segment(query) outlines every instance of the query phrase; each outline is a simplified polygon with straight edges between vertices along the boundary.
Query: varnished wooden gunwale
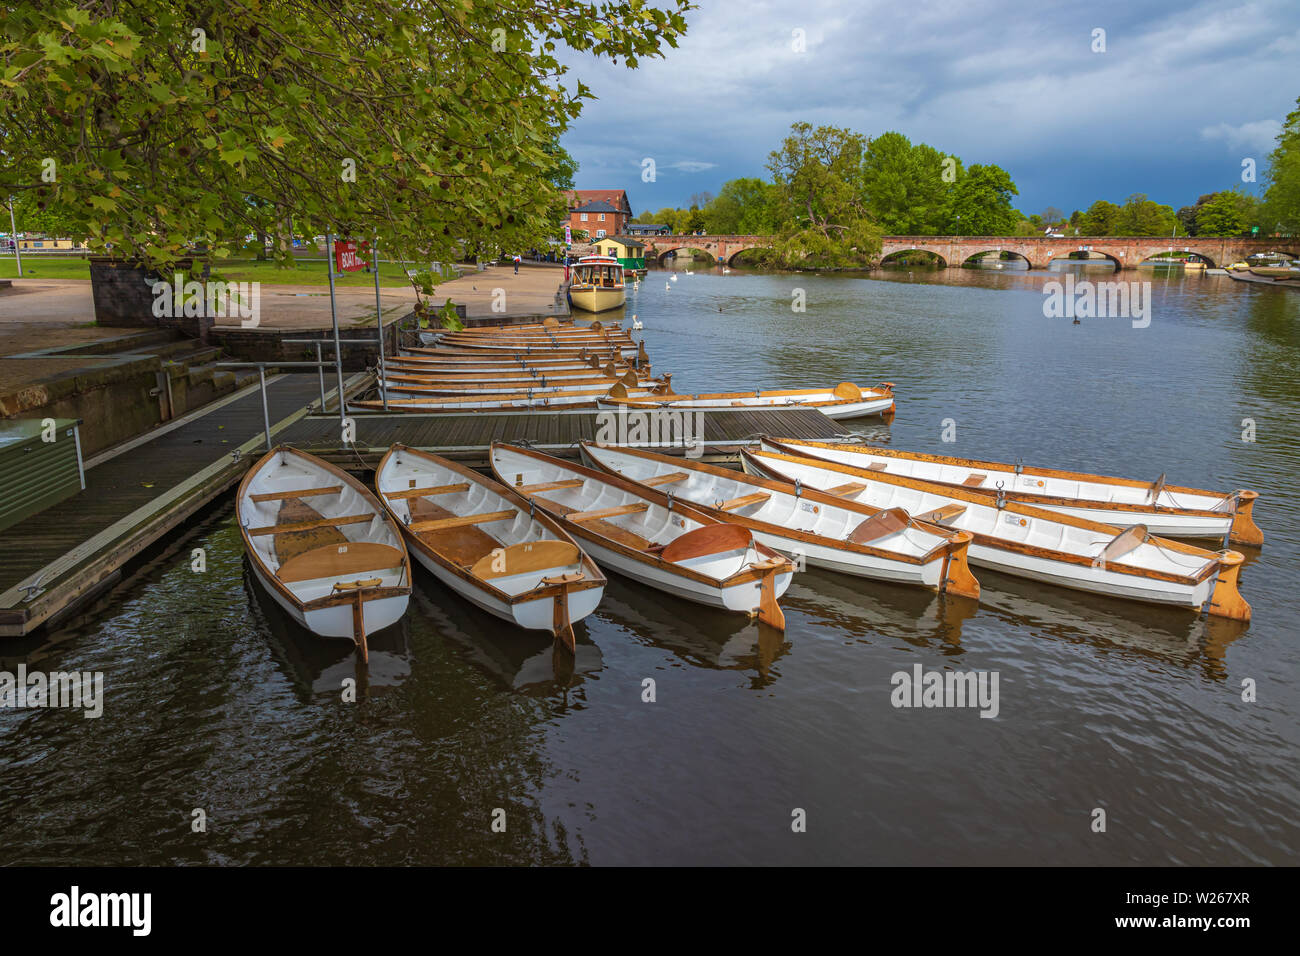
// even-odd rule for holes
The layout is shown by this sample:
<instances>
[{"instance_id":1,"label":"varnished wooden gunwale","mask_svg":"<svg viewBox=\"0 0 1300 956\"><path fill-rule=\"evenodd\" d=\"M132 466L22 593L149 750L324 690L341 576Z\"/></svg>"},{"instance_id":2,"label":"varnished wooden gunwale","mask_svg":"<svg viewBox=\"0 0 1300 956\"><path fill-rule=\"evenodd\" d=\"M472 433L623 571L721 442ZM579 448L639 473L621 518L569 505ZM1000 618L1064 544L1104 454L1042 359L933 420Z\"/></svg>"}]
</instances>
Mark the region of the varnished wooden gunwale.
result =
<instances>
[{"instance_id":1,"label":"varnished wooden gunwale","mask_svg":"<svg viewBox=\"0 0 1300 956\"><path fill-rule=\"evenodd\" d=\"M528 507L525 499L518 510L541 523L561 540L578 546L584 577L582 581L546 585L515 595L508 594L486 580L471 574L468 569L444 556L414 532L403 533L404 540L409 537L412 545L454 575L508 605L549 598L554 599L563 593L603 587L608 583L603 573L567 531L550 515ZM520 506L520 498L501 483L485 477L460 463L445 459L399 444L394 444L387 450L376 471L376 480L390 456L399 452L431 460L441 467L449 468L469 481L483 486L496 493L511 492L503 495L516 506ZM377 496L387 512L399 528L404 527L388 509L387 497L376 488Z\"/></svg>"},{"instance_id":2,"label":"varnished wooden gunwale","mask_svg":"<svg viewBox=\"0 0 1300 956\"><path fill-rule=\"evenodd\" d=\"M494 461L491 452L498 446L616 488L683 515L704 526L729 523L706 513L693 504L674 498L670 503L667 496L616 474L590 469L582 465L556 459L536 451L502 442L494 442L488 460ZM579 523L569 524L564 517L556 515L556 519L565 525L574 536L591 542L641 563L648 564L685 578L713 587L728 587L761 580L763 571L746 568L724 579L707 576L688 567L665 561L657 555L628 546ZM772 549L754 540L755 550L766 558L790 562ZM525 504L531 500L502 479L499 484ZM544 504L539 501L537 507L544 510Z\"/></svg>"},{"instance_id":3,"label":"varnished wooden gunwale","mask_svg":"<svg viewBox=\"0 0 1300 956\"><path fill-rule=\"evenodd\" d=\"M744 449L741 454L764 462L773 458L817 467L874 482L903 487L965 501L987 507L992 506L987 496L965 488L864 469L820 459L766 452L756 455ZM1204 558L1206 562L1195 575L1183 575L1137 567L1120 562L1107 562L1106 569L1139 577L1187 585L1200 583L1216 572L1222 559L1222 555L1170 539L1150 536L1150 540L1166 550ZM1069 552L1029 545L969 530L976 543L996 549L1083 566L1091 566L1094 559ZM1123 532L1123 528L1008 501L1002 511L1090 530L1111 539ZM923 522L929 527L941 527Z\"/></svg>"},{"instance_id":4,"label":"varnished wooden gunwale","mask_svg":"<svg viewBox=\"0 0 1300 956\"><path fill-rule=\"evenodd\" d=\"M692 502L689 506L718 520L742 525L751 529L811 544L830 542L831 546L861 554L921 566L944 557L956 537L970 534L931 525L923 525L924 529L945 540L923 555L914 556L832 538L726 512L719 512L711 507ZM618 446L619 452L663 463L733 480L783 494L793 494L792 486L788 483L744 473L703 462L671 458L641 449ZM806 500L859 513L868 518L883 510L834 497L814 489L803 487L800 496ZM605 474L620 478L624 477L606 469ZM581 444L597 447L592 441ZM674 507L682 500L674 498ZM646 487L634 481L637 486Z\"/></svg>"},{"instance_id":5,"label":"varnished wooden gunwale","mask_svg":"<svg viewBox=\"0 0 1300 956\"><path fill-rule=\"evenodd\" d=\"M868 445L771 438L764 438L771 443L788 448L811 447L858 452L903 460L914 460L959 467L1015 470L1016 465L1011 463L910 452ZM1153 482L1057 469L1021 466L1020 475L1057 478L1099 484L1145 489L1152 488ZM1022 495L1056 503L1074 504L1090 508L1111 504L1107 502L1096 502L1086 499L1064 498L1017 491L1006 491L1005 496ZM1162 490L1172 493L1194 494L1226 499L1241 492L1224 493L1210 490L1165 484ZM1210 516L1224 516L1232 512L1164 507L1163 511ZM989 492L996 493L996 489L967 488L980 493ZM1122 508L1142 507L1122 504ZM931 483L948 485L947 481Z\"/></svg>"}]
</instances>

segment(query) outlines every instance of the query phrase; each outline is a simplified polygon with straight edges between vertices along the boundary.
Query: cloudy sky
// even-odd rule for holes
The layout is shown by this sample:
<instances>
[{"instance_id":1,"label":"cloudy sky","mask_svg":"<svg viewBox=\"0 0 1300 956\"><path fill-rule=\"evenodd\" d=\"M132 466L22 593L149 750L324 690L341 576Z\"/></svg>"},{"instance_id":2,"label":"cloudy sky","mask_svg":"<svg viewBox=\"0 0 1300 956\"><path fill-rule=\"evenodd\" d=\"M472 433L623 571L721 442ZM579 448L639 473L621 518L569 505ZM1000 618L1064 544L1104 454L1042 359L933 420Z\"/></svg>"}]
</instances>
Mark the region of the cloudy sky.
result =
<instances>
[{"instance_id":1,"label":"cloudy sky","mask_svg":"<svg viewBox=\"0 0 1300 956\"><path fill-rule=\"evenodd\" d=\"M689 34L664 59L644 61L635 72L575 54L571 71L597 94L562 140L579 163L578 188L627 188L635 211L687 204L688 197L739 176L767 176L764 164L793 121L845 126L870 136L892 129L972 163L997 163L1008 170L1021 191L1016 205L1029 214L1053 205L1067 212L1103 197L1119 203L1136 191L1177 208L1241 180L1243 158L1254 158L1262 168L1281 122L1300 96L1300 0L1218 0L1214 2L933 0L797 0L698 0L701 8L688 14ZM655 160L655 182L641 181L645 158ZM1104 30L1105 52L1093 52L1094 30Z\"/></svg>"}]
</instances>

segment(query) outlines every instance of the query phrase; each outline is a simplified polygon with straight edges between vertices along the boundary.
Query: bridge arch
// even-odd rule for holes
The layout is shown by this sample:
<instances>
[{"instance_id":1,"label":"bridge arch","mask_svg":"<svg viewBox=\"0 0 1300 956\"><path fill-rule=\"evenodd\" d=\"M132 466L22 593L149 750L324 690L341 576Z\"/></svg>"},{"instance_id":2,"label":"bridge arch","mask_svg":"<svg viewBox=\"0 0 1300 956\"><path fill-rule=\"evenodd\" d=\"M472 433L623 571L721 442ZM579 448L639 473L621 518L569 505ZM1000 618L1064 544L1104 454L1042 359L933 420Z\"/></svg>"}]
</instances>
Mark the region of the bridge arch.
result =
<instances>
[{"instance_id":1,"label":"bridge arch","mask_svg":"<svg viewBox=\"0 0 1300 956\"><path fill-rule=\"evenodd\" d=\"M1047 261L1046 268L1050 271L1053 263L1066 263L1075 264L1079 263L1110 264L1117 273L1126 266L1119 258L1105 251L1093 249L1082 253L1078 250L1071 250L1066 253L1055 255ZM1129 265L1136 265L1136 262Z\"/></svg>"},{"instance_id":2,"label":"bridge arch","mask_svg":"<svg viewBox=\"0 0 1300 956\"><path fill-rule=\"evenodd\" d=\"M655 250L655 258L658 265L662 266L673 254L685 251L702 254L713 261L718 261L718 257L711 251L698 245L692 245L687 242L682 244Z\"/></svg>"},{"instance_id":3,"label":"bridge arch","mask_svg":"<svg viewBox=\"0 0 1300 956\"><path fill-rule=\"evenodd\" d=\"M961 263L961 267L974 267L977 262L986 261L1002 261L1003 254L1015 257L1014 261L1023 262L1028 269L1034 269L1034 264L1029 256L1020 251L1012 249L990 249L972 253Z\"/></svg>"},{"instance_id":4,"label":"bridge arch","mask_svg":"<svg viewBox=\"0 0 1300 956\"><path fill-rule=\"evenodd\" d=\"M882 267L888 265L904 265L905 263L889 261L905 256L909 253L923 252L935 256L938 260L939 268L948 268L950 264L946 257L936 250L922 246L916 246L910 248L894 250L882 256L879 263Z\"/></svg>"},{"instance_id":5,"label":"bridge arch","mask_svg":"<svg viewBox=\"0 0 1300 956\"><path fill-rule=\"evenodd\" d=\"M1164 259L1170 258L1170 253L1183 256L1194 255L1205 262L1208 268L1216 268L1221 264L1216 262L1213 256L1199 248L1176 246L1172 248L1167 243L1162 246L1140 249L1138 253L1139 258L1130 265L1135 266L1153 263L1159 263Z\"/></svg>"}]
</instances>

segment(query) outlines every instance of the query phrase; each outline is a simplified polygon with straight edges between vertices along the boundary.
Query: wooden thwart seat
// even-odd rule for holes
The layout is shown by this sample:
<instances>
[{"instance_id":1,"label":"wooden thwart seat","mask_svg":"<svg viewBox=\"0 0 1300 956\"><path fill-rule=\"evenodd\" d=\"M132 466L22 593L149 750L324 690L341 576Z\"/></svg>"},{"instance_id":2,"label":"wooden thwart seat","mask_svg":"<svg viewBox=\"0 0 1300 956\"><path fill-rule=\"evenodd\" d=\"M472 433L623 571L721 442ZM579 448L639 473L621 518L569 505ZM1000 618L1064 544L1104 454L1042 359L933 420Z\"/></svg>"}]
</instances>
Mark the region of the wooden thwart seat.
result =
<instances>
[{"instance_id":1,"label":"wooden thwart seat","mask_svg":"<svg viewBox=\"0 0 1300 956\"><path fill-rule=\"evenodd\" d=\"M326 495L339 494L342 490L342 485L329 486L287 491L262 493L249 495L251 500L258 503L273 501L279 501Z\"/></svg>"},{"instance_id":2,"label":"wooden thwart seat","mask_svg":"<svg viewBox=\"0 0 1300 956\"><path fill-rule=\"evenodd\" d=\"M435 495L464 492L468 490L470 486L468 482L418 488L412 488L388 492L384 492L385 497L392 499L405 499Z\"/></svg>"},{"instance_id":3,"label":"wooden thwart seat","mask_svg":"<svg viewBox=\"0 0 1300 956\"><path fill-rule=\"evenodd\" d=\"M674 472L668 474L651 477L643 480L642 484L653 487L677 482L688 478L690 476L685 472Z\"/></svg>"},{"instance_id":4,"label":"wooden thwart seat","mask_svg":"<svg viewBox=\"0 0 1300 956\"><path fill-rule=\"evenodd\" d=\"M335 578L400 567L403 563L403 554L398 548L385 544L373 542L350 542L343 544L331 544L311 549L292 558L279 567L275 575L283 582L291 583L324 578Z\"/></svg>"},{"instance_id":5,"label":"wooden thwart seat","mask_svg":"<svg viewBox=\"0 0 1300 956\"><path fill-rule=\"evenodd\" d=\"M953 503L917 516L915 520L935 523L939 523L950 520L960 515L966 511L966 506Z\"/></svg>"},{"instance_id":6,"label":"wooden thwart seat","mask_svg":"<svg viewBox=\"0 0 1300 956\"><path fill-rule=\"evenodd\" d=\"M437 531L487 523L515 517L519 513L512 509L496 511L413 522L406 527L413 532L418 533Z\"/></svg>"},{"instance_id":7,"label":"wooden thwart seat","mask_svg":"<svg viewBox=\"0 0 1300 956\"><path fill-rule=\"evenodd\" d=\"M331 517L326 517L310 520L284 523L280 524L249 529L249 536L277 535L310 530L318 528L346 525L372 521L378 516L373 513Z\"/></svg>"},{"instance_id":8,"label":"wooden thwart seat","mask_svg":"<svg viewBox=\"0 0 1300 956\"><path fill-rule=\"evenodd\" d=\"M846 497L855 495L866 489L867 485L864 483L851 482L826 489L824 493L838 497Z\"/></svg>"},{"instance_id":9,"label":"wooden thwart seat","mask_svg":"<svg viewBox=\"0 0 1300 956\"><path fill-rule=\"evenodd\" d=\"M523 494L530 494L543 491L579 487L583 485L584 480L579 478L562 480L515 486L515 490Z\"/></svg>"},{"instance_id":10,"label":"wooden thwart seat","mask_svg":"<svg viewBox=\"0 0 1300 956\"><path fill-rule=\"evenodd\" d=\"M583 522L595 520L602 520L607 518L621 515L645 512L650 506L644 502L636 502L630 504L586 512L571 512L566 515L567 520L575 522Z\"/></svg>"},{"instance_id":11,"label":"wooden thwart seat","mask_svg":"<svg viewBox=\"0 0 1300 956\"><path fill-rule=\"evenodd\" d=\"M478 560L469 571L472 575L482 580L528 573L548 571L580 562L580 551L574 543L558 540L539 540L520 543L497 549Z\"/></svg>"},{"instance_id":12,"label":"wooden thwart seat","mask_svg":"<svg viewBox=\"0 0 1300 956\"><path fill-rule=\"evenodd\" d=\"M980 487L988 476L982 473L973 473L966 478L962 483L963 486L970 487Z\"/></svg>"},{"instance_id":13,"label":"wooden thwart seat","mask_svg":"<svg viewBox=\"0 0 1300 956\"><path fill-rule=\"evenodd\" d=\"M883 471L887 470L887 463L881 462L872 462L867 466L867 470L874 471Z\"/></svg>"},{"instance_id":14,"label":"wooden thwart seat","mask_svg":"<svg viewBox=\"0 0 1300 956\"><path fill-rule=\"evenodd\" d=\"M718 510L727 511L737 510L747 506L767 501L771 497L770 493L764 492L759 492L743 496L724 501L715 505Z\"/></svg>"}]
</instances>

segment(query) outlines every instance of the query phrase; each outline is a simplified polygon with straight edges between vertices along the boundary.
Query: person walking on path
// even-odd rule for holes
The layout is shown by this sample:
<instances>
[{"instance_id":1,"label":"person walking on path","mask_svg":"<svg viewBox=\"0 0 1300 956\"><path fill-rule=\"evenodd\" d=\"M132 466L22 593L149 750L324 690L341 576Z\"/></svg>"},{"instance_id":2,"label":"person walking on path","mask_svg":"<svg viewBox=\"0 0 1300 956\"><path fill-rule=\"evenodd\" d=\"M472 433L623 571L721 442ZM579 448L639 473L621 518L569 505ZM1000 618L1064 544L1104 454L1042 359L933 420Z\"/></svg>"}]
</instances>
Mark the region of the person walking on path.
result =
<instances>
[{"instance_id":1,"label":"person walking on path","mask_svg":"<svg viewBox=\"0 0 1300 956\"><path fill-rule=\"evenodd\" d=\"M518 275L521 258L518 254L513 256L514 272L515 275Z\"/></svg>"}]
</instances>

